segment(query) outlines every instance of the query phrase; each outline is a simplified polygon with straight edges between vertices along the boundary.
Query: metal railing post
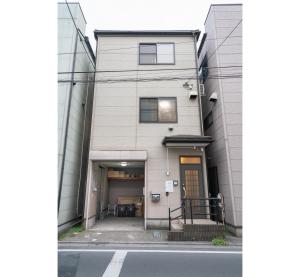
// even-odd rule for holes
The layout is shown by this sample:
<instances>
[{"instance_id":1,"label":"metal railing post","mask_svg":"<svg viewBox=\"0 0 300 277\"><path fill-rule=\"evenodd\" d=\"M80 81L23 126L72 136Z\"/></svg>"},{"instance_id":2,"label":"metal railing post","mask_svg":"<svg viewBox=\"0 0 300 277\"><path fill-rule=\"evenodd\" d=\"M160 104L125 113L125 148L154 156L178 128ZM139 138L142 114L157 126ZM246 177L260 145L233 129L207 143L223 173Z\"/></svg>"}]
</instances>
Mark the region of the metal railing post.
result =
<instances>
[{"instance_id":1,"label":"metal railing post","mask_svg":"<svg viewBox=\"0 0 300 277\"><path fill-rule=\"evenodd\" d=\"M217 226L219 223L219 203L218 199L215 199L216 205L216 216Z\"/></svg>"},{"instance_id":2,"label":"metal railing post","mask_svg":"<svg viewBox=\"0 0 300 277\"><path fill-rule=\"evenodd\" d=\"M191 224L193 224L193 220L192 207L192 199L190 199L190 208L191 220Z\"/></svg>"},{"instance_id":3,"label":"metal railing post","mask_svg":"<svg viewBox=\"0 0 300 277\"><path fill-rule=\"evenodd\" d=\"M185 200L183 200L183 210L184 220L184 224L186 224L186 207Z\"/></svg>"},{"instance_id":4,"label":"metal railing post","mask_svg":"<svg viewBox=\"0 0 300 277\"><path fill-rule=\"evenodd\" d=\"M168 211L169 209L169 231L171 231L171 212L169 207Z\"/></svg>"}]
</instances>

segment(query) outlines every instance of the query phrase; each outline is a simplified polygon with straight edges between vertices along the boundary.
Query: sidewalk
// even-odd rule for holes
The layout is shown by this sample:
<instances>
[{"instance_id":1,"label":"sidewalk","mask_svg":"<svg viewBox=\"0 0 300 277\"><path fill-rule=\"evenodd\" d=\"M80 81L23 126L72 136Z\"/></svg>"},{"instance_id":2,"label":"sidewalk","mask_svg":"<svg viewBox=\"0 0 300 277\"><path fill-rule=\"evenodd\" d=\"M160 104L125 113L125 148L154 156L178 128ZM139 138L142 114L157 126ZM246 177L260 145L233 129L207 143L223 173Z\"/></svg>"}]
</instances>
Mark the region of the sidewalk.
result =
<instances>
[{"instance_id":1,"label":"sidewalk","mask_svg":"<svg viewBox=\"0 0 300 277\"><path fill-rule=\"evenodd\" d=\"M88 230L77 233L76 232L63 238L58 242L67 243L102 244L153 244L182 244L205 245L211 245L211 242L207 241L179 241L168 241L167 238L168 230L157 230L135 231L94 231ZM233 235L226 235L227 246L242 246L242 238L231 236Z\"/></svg>"}]
</instances>

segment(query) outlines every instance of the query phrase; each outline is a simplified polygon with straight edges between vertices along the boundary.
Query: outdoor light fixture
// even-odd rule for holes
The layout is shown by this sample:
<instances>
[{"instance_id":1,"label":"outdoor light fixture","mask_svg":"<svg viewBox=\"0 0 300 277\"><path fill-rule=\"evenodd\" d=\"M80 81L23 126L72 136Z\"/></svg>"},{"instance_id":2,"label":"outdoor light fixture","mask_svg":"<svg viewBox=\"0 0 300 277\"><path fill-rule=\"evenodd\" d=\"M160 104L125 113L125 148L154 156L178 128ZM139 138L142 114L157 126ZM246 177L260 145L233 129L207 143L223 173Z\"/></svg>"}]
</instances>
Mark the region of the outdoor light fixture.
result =
<instances>
[{"instance_id":1,"label":"outdoor light fixture","mask_svg":"<svg viewBox=\"0 0 300 277\"><path fill-rule=\"evenodd\" d=\"M127 162L121 162L121 166L125 166L123 167L127 166Z\"/></svg>"}]
</instances>

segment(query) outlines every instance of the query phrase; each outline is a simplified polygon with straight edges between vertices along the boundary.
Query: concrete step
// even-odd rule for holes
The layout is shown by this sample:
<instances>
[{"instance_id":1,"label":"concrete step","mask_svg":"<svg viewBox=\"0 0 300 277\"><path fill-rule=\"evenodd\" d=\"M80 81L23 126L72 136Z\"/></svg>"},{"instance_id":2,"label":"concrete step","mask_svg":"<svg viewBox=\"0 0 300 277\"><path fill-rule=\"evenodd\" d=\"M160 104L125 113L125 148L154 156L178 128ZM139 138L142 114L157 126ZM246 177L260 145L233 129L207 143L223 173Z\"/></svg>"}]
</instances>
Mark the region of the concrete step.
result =
<instances>
[{"instance_id":1,"label":"concrete step","mask_svg":"<svg viewBox=\"0 0 300 277\"><path fill-rule=\"evenodd\" d=\"M168 240L171 241L210 241L214 238L219 237L224 237L225 231L225 226L220 224L218 225L214 224L203 224L199 225L191 224L183 224L183 229L181 230L172 230L168 232Z\"/></svg>"}]
</instances>

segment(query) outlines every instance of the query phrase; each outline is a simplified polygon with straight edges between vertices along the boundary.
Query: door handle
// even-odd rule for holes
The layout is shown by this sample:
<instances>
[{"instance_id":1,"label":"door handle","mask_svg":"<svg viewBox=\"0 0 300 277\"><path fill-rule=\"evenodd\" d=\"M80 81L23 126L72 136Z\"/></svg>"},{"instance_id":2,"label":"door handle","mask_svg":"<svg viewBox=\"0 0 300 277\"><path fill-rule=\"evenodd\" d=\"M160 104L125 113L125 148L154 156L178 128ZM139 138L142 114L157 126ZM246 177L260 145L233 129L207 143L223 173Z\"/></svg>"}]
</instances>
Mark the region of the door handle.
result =
<instances>
[{"instance_id":1,"label":"door handle","mask_svg":"<svg viewBox=\"0 0 300 277\"><path fill-rule=\"evenodd\" d=\"M186 190L183 183L184 198L186 198Z\"/></svg>"}]
</instances>

